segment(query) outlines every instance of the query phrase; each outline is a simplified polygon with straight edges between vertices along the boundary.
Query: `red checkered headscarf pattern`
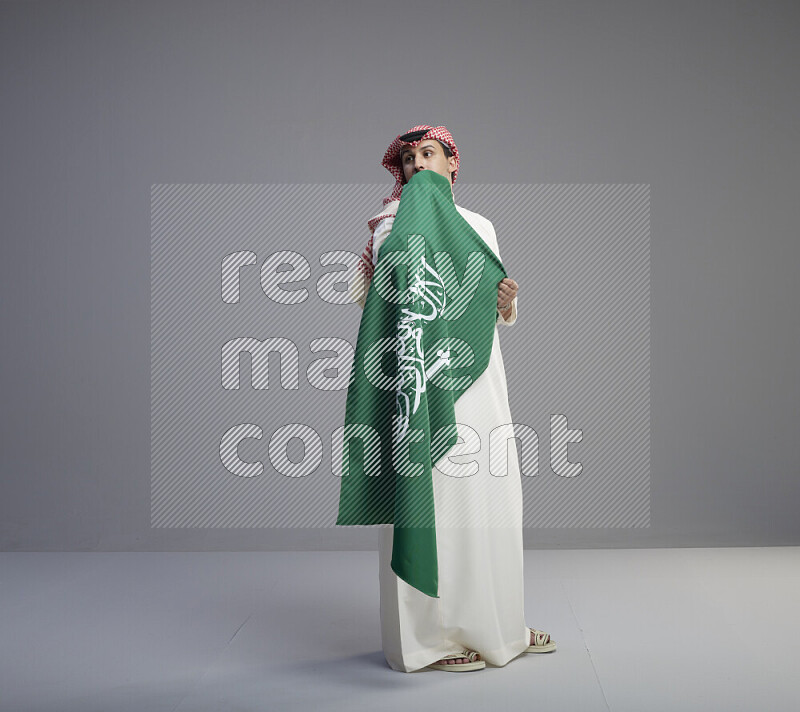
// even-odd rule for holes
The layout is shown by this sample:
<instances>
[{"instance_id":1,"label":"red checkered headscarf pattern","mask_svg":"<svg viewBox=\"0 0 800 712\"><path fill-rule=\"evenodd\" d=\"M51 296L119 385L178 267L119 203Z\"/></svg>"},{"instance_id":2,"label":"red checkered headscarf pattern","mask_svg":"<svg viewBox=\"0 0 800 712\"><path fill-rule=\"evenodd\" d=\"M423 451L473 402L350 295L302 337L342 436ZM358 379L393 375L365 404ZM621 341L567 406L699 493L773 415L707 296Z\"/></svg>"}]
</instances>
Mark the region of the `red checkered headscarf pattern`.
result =
<instances>
[{"instance_id":1,"label":"red checkered headscarf pattern","mask_svg":"<svg viewBox=\"0 0 800 712\"><path fill-rule=\"evenodd\" d=\"M416 146L424 140L435 139L448 146L455 159L455 169L452 174L452 181L455 182L460 166L459 152L452 136L445 126L434 127L426 125L417 125L408 131L397 136L388 147L381 163L396 178L396 183L390 196L383 199L384 206L401 198L402 190L406 181L400 159L401 150L407 146ZM376 227L381 220L394 215L393 210L375 216L368 221L370 235L366 248L362 254L358 269L365 274L366 281L365 290L372 278L374 270L372 258L373 244L373 234ZM400 138L416 132L426 131L414 141L404 141Z\"/></svg>"},{"instance_id":2,"label":"red checkered headscarf pattern","mask_svg":"<svg viewBox=\"0 0 800 712\"><path fill-rule=\"evenodd\" d=\"M384 205L394 200L400 199L405 179L400 159L401 150L407 146L416 146L425 140L434 139L446 145L452 152L456 162L456 166L452 176L453 183L456 179L460 165L458 149L451 134L445 126L432 127L425 125L417 125L407 132L398 136L389 146L382 161L382 165L395 177L397 181L391 196L384 198ZM400 137L427 129L426 133L416 140L408 142L402 141Z\"/></svg>"}]
</instances>

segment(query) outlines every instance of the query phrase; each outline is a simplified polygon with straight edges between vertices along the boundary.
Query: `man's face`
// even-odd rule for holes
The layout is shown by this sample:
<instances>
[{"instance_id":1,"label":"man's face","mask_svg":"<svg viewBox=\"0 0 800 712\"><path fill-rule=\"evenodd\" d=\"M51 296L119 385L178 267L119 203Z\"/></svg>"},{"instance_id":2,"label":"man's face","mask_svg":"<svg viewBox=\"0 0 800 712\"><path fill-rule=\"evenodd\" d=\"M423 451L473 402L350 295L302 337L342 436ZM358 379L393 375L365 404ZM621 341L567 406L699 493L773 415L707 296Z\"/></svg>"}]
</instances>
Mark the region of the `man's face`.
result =
<instances>
[{"instance_id":1,"label":"man's face","mask_svg":"<svg viewBox=\"0 0 800 712\"><path fill-rule=\"evenodd\" d=\"M456 167L456 160L454 156L447 157L441 144L437 140L429 139L423 141L415 147L410 145L403 148L400 157L406 183L417 172L421 170L431 170L448 178L452 186L452 173Z\"/></svg>"}]
</instances>

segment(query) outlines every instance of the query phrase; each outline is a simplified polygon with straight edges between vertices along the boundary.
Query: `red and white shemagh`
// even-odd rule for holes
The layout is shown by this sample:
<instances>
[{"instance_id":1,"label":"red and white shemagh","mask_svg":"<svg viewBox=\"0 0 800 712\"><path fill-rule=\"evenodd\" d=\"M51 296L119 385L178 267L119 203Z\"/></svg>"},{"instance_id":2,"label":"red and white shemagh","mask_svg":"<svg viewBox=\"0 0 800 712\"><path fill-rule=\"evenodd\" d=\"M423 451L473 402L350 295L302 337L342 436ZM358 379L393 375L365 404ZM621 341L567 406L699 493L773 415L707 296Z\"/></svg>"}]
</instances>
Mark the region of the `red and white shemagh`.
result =
<instances>
[{"instance_id":1,"label":"red and white shemagh","mask_svg":"<svg viewBox=\"0 0 800 712\"><path fill-rule=\"evenodd\" d=\"M390 196L383 199L384 206L401 198L402 191L405 179L400 160L400 151L407 146L416 146L424 140L435 139L448 146L452 152L455 159L455 169L452 174L452 179L455 183L460 165L459 152L451 134L445 126L434 127L426 125L418 125L407 131L397 136L389 146L382 160L382 164L396 179L396 183ZM395 214L390 211L371 218L368 222L370 236L358 266L359 270L364 273L367 283L371 281L374 271L372 256L373 248L373 234L376 227L382 220ZM417 140L410 142L401 141L401 136L425 129L429 130Z\"/></svg>"}]
</instances>

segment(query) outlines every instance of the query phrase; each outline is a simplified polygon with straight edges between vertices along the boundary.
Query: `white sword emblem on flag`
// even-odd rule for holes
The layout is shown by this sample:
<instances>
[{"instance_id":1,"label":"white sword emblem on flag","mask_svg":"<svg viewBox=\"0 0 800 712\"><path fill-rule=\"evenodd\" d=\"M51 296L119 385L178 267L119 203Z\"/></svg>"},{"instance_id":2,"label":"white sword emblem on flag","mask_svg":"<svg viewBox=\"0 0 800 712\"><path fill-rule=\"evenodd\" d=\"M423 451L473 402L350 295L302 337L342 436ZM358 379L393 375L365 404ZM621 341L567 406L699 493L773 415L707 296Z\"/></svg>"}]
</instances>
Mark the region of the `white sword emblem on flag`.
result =
<instances>
[{"instance_id":1,"label":"white sword emblem on flag","mask_svg":"<svg viewBox=\"0 0 800 712\"><path fill-rule=\"evenodd\" d=\"M422 254L420 263L414 274L414 280L408 290L417 297L413 303L428 311L414 311L404 307L402 311L403 315L397 324L398 341L396 350L398 362L397 389L396 401L398 421L395 426L400 432L396 434L396 440L401 441L408 431L410 415L416 412L420 403L421 394L426 390L427 382L441 370L449 366L451 361L450 350L441 349L436 352L437 358L428 366L425 362L425 356L422 344L422 327L420 322L434 320L445 306L446 300L443 280ZM429 273L429 281L423 278ZM413 406L410 404L413 393Z\"/></svg>"}]
</instances>

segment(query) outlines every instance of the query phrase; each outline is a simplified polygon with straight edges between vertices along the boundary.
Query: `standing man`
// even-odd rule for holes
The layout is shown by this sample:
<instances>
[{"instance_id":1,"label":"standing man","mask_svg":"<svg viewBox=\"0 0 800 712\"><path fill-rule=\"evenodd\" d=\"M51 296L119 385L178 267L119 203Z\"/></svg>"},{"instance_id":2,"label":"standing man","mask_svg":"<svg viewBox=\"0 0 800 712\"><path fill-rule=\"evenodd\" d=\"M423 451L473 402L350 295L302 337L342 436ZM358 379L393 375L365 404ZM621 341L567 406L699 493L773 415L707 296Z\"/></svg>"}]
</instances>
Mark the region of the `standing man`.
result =
<instances>
[{"instance_id":1,"label":"standing man","mask_svg":"<svg viewBox=\"0 0 800 712\"><path fill-rule=\"evenodd\" d=\"M495 327L487 367L454 403L459 442L431 467L435 516L435 557L438 564L438 596L428 595L396 574L391 565L394 531L392 526L380 528L379 568L381 629L384 654L391 668L409 673L426 667L454 672L483 669L486 661L500 667L524 652L551 652L557 647L548 634L526 626L524 614L521 479L516 449L507 442L514 437L499 337ZM356 280L351 293L363 309L382 246L391 233L405 185L420 171L432 171L448 179L450 200L460 164L458 148L446 127L418 125L393 140L381 162L397 180L392 195L384 199L384 209L368 221L371 236L358 267L364 279ZM518 283L507 276L498 282L495 323L510 326L516 322ZM490 220L452 203L449 210L454 207L500 261L497 239Z\"/></svg>"}]
</instances>

